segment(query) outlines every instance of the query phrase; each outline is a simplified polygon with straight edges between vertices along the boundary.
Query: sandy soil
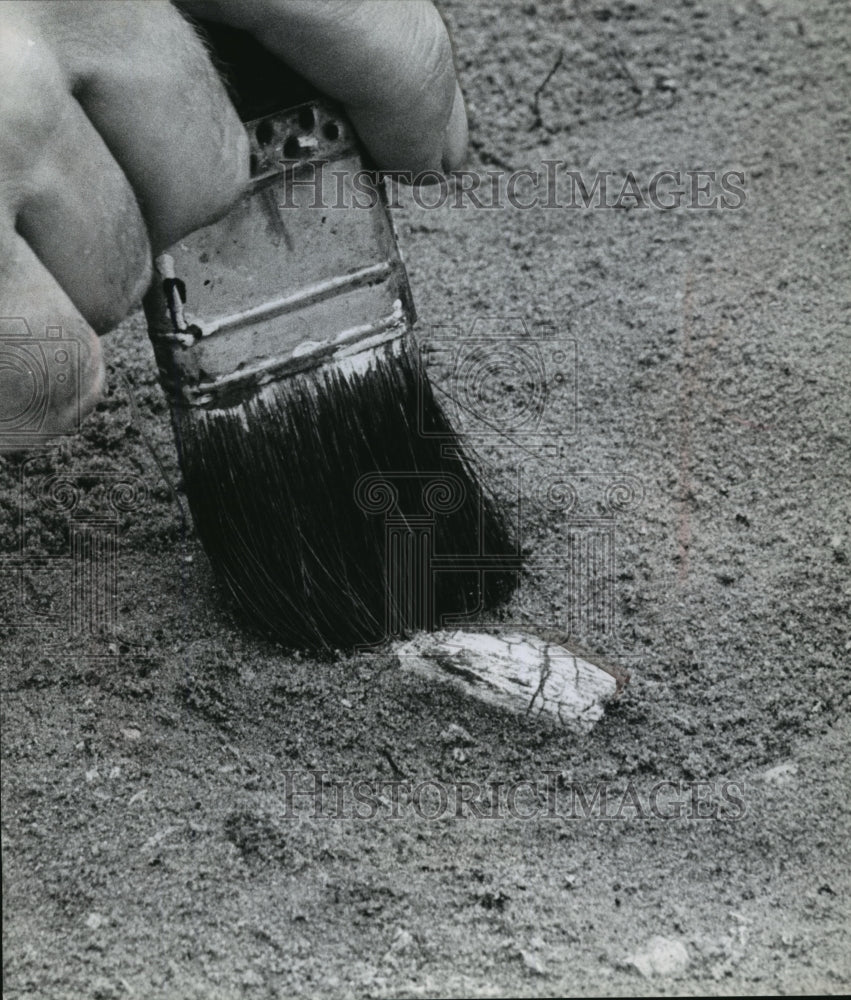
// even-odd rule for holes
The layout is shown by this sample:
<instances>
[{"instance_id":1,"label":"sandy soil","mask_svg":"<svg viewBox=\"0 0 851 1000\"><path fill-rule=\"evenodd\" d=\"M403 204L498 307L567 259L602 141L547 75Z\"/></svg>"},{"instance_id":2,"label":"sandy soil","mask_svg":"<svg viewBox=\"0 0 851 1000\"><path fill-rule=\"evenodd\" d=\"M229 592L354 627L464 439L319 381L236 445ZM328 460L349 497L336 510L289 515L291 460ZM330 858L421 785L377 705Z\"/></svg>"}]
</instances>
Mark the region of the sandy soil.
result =
<instances>
[{"instance_id":1,"label":"sandy soil","mask_svg":"<svg viewBox=\"0 0 851 1000\"><path fill-rule=\"evenodd\" d=\"M641 502L617 512L612 615L581 639L631 670L631 684L589 737L538 727L406 678L386 653L311 660L244 634L217 602L207 565L170 483L179 483L168 421L140 316L109 337L110 395L79 435L24 461L0 461L4 941L5 993L11 998L485 996L842 993L851 989L848 937L849 447L849 30L844 4L779 0L640 4L586 0L562 4L445 4L471 114L474 170L520 170L557 158L590 179L596 169L648 178L657 170L743 170L746 199L739 209L422 209L406 194L396 215L426 341L489 316L512 337L519 321L555 324L555 344L576 355L576 408L569 378L544 406L530 452L479 442L507 499L516 467L589 485L629 475L640 484ZM387 782L523 782L522 817L421 816L387 786L371 817L316 815L302 791L310 768L344 785ZM101 639L82 639L69 627L72 522L104 509L115 517L120 625ZM504 621L563 624L571 606L565 510L527 503L522 527L530 569ZM604 784L616 815L572 815L562 806L576 785L588 796ZM85 497L73 514L39 490L52 473L70 475ZM523 385L508 378L488 388L491 413L524 412ZM654 817L646 808L660 782L678 783L681 818ZM106 493L116 479L137 483L113 512ZM707 799L715 817L694 818L691 794ZM458 392L438 353L434 380Z\"/></svg>"}]
</instances>

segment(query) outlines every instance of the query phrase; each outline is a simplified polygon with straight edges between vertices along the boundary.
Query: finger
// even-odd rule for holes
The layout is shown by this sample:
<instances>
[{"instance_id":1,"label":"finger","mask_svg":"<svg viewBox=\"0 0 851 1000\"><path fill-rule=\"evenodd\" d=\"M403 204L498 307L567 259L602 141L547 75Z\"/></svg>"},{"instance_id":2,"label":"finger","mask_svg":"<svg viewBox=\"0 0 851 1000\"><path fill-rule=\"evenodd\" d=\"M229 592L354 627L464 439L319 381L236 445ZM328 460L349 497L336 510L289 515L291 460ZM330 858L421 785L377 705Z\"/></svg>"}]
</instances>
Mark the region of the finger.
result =
<instances>
[{"instance_id":1,"label":"finger","mask_svg":"<svg viewBox=\"0 0 851 1000\"><path fill-rule=\"evenodd\" d=\"M128 181L77 104L67 97L60 121L55 124L48 150L44 149L23 184L23 197L17 213L17 229L90 325L100 333L113 328L140 299L151 279L151 253L144 221Z\"/></svg>"},{"instance_id":2,"label":"finger","mask_svg":"<svg viewBox=\"0 0 851 1000\"><path fill-rule=\"evenodd\" d=\"M165 248L181 237L224 214L243 191L248 180L249 151L246 134L197 35L180 14L163 0L131 0L121 3L81 2L49 3L42 10L42 22L67 43L56 48L74 94L131 184L146 220L155 252Z\"/></svg>"},{"instance_id":3,"label":"finger","mask_svg":"<svg viewBox=\"0 0 851 1000\"><path fill-rule=\"evenodd\" d=\"M221 1L214 5L216 18L251 31L267 48L329 96L343 103L360 137L381 169L418 172L460 167L466 148L466 116L456 77L448 32L432 3L418 0L371 0L332 2L258 0L233 4ZM213 17L209 5L192 0L182 0L182 5L201 16Z\"/></svg>"},{"instance_id":4,"label":"finger","mask_svg":"<svg viewBox=\"0 0 851 1000\"><path fill-rule=\"evenodd\" d=\"M23 450L52 436L76 431L83 416L91 410L101 396L104 382L104 369L99 339L49 272L20 235L5 226L0 232L0 398L0 452Z\"/></svg>"},{"instance_id":5,"label":"finger","mask_svg":"<svg viewBox=\"0 0 851 1000\"><path fill-rule=\"evenodd\" d=\"M446 131L443 158L443 170L447 172L461 169L466 160L468 141L468 125L465 104L460 84L456 84L455 95L448 125Z\"/></svg>"},{"instance_id":6,"label":"finger","mask_svg":"<svg viewBox=\"0 0 851 1000\"><path fill-rule=\"evenodd\" d=\"M150 276L150 250L144 223L126 178L77 103L67 94L61 70L47 48L24 33L6 30L2 34L0 58L5 70L5 99L0 107L0 121L4 130L11 129L16 141L3 143L0 149L0 169L3 179L0 226L16 228L88 322L99 332L113 327L140 298Z\"/></svg>"}]
</instances>

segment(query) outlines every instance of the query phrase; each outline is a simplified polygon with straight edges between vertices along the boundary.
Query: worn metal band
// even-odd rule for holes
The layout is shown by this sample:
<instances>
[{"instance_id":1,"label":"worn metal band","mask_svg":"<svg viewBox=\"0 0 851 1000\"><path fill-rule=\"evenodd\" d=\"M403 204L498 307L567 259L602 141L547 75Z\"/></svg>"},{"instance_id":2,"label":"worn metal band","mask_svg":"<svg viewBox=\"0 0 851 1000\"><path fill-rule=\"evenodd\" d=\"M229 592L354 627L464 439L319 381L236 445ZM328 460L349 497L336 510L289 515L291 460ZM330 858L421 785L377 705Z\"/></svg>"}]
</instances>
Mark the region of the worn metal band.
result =
<instances>
[{"instance_id":1,"label":"worn metal band","mask_svg":"<svg viewBox=\"0 0 851 1000\"><path fill-rule=\"evenodd\" d=\"M213 407L231 405L272 382L369 352L409 334L415 318L405 268L400 255L382 183L372 180L359 151L355 134L338 107L318 100L247 124L250 139L252 181L248 193L226 218L186 238L154 262L158 277L145 301L149 331L159 364L161 382L174 405ZM309 204L311 169L314 199L330 178L344 177L349 184L358 172L371 182L375 202L367 206L336 206L326 212ZM317 162L332 169L316 181ZM242 249L231 266L236 244ZM301 184L297 198L291 192Z\"/></svg>"}]
</instances>

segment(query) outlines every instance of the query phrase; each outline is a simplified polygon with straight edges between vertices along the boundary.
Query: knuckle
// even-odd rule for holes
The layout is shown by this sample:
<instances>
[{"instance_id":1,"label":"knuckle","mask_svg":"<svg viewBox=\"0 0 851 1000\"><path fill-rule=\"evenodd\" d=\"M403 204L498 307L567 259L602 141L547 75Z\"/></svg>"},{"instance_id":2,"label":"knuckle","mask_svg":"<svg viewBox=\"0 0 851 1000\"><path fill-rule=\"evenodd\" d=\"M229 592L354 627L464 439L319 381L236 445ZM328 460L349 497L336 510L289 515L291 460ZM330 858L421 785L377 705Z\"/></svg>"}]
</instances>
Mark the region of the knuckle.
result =
<instances>
[{"instance_id":1,"label":"knuckle","mask_svg":"<svg viewBox=\"0 0 851 1000\"><path fill-rule=\"evenodd\" d=\"M56 108L68 97L60 68L49 49L41 39L15 25L0 22L0 73L3 78L3 93L0 102L0 127L4 135L15 137L16 142L4 142L0 148L5 171L18 172L26 169L50 143L56 127Z\"/></svg>"}]
</instances>

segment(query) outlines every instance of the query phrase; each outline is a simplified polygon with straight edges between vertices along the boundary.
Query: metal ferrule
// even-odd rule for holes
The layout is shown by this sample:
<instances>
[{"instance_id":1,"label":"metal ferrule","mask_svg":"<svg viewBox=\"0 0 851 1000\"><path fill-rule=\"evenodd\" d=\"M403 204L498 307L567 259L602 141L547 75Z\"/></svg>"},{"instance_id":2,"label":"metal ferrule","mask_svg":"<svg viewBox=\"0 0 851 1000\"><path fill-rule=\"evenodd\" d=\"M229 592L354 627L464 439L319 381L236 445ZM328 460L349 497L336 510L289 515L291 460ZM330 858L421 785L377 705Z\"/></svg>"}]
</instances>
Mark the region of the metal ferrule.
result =
<instances>
[{"instance_id":1,"label":"metal ferrule","mask_svg":"<svg viewBox=\"0 0 851 1000\"><path fill-rule=\"evenodd\" d=\"M235 406L274 381L347 360L407 335L415 318L406 272L400 255L382 181L364 163L355 134L338 107L315 101L247 123L251 146L251 181L246 193L225 218L186 237L155 261L156 276L144 304L162 384L173 405L210 408Z\"/></svg>"}]
</instances>

